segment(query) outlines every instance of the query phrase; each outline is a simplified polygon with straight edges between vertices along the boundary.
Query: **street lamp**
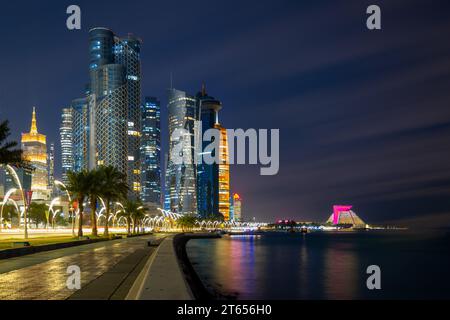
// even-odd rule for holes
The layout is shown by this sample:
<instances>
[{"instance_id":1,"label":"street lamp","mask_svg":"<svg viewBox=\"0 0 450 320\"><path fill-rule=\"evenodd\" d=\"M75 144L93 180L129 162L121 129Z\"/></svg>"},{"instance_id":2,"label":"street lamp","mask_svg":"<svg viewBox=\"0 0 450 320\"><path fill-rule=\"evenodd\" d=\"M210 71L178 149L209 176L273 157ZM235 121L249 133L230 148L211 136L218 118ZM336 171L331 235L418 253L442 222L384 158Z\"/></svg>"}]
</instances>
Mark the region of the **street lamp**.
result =
<instances>
[{"instance_id":1,"label":"street lamp","mask_svg":"<svg viewBox=\"0 0 450 320\"><path fill-rule=\"evenodd\" d=\"M16 188L13 188L9 189L5 196L4 196L2 204L0 211L0 232L2 231L3 227L3 210L4 206L8 201L8 200L11 195L12 194L16 192L17 190Z\"/></svg>"},{"instance_id":2,"label":"street lamp","mask_svg":"<svg viewBox=\"0 0 450 320\"><path fill-rule=\"evenodd\" d=\"M19 188L21 192L23 202L24 206L24 238L28 240L28 232L27 217L27 213L28 209L27 206L27 202L25 198L25 194L21 183L16 171L15 170L11 165L6 165L7 170L8 170L13 177L15 182Z\"/></svg>"},{"instance_id":3,"label":"street lamp","mask_svg":"<svg viewBox=\"0 0 450 320\"><path fill-rule=\"evenodd\" d=\"M54 230L55 227L55 217L60 211L60 209L57 209L57 210L53 212L52 219L52 226Z\"/></svg>"},{"instance_id":4,"label":"street lamp","mask_svg":"<svg viewBox=\"0 0 450 320\"><path fill-rule=\"evenodd\" d=\"M72 207L72 200L69 192L65 184L62 182L58 180L56 180L54 181L55 185L58 185L63 188L67 195L69 200L69 213L72 212L72 236L75 237L75 217L74 213L75 213Z\"/></svg>"}]
</instances>

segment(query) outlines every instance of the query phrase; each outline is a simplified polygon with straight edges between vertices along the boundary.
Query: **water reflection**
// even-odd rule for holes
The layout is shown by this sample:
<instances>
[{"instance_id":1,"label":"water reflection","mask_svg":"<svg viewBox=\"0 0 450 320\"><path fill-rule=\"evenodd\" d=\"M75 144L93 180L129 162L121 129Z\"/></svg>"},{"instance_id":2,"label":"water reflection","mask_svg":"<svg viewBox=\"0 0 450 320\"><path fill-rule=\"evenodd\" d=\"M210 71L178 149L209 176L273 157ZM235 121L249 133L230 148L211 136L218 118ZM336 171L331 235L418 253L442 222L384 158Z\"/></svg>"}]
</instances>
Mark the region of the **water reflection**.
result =
<instances>
[{"instance_id":1,"label":"water reflection","mask_svg":"<svg viewBox=\"0 0 450 320\"><path fill-rule=\"evenodd\" d=\"M188 243L188 254L197 272L209 289L228 295L237 295L237 299L342 299L423 298L435 296L441 297L450 295L449 291L444 289L449 282L444 275L450 267L450 260L448 256L442 256L442 248L448 246L449 241L436 240L427 244L405 235L384 233L314 233L306 235L273 233L255 237L227 237L211 240L206 239L192 240ZM368 275L364 272L369 264L377 264L382 267L383 277L383 290L376 292L368 290L365 283ZM407 268L412 262L426 266L420 268ZM425 270L433 270L432 274ZM412 285L410 279L415 279Z\"/></svg>"}]
</instances>

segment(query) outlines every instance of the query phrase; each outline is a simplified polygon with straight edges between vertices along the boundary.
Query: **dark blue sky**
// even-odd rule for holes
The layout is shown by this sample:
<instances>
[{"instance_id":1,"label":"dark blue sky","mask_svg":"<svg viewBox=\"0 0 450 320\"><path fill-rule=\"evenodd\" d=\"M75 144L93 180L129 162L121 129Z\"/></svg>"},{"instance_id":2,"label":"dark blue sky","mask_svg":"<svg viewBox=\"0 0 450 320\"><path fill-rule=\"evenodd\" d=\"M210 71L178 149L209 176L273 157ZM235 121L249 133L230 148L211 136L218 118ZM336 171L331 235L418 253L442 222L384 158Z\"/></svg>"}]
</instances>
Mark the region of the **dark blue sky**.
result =
<instances>
[{"instance_id":1,"label":"dark blue sky","mask_svg":"<svg viewBox=\"0 0 450 320\"><path fill-rule=\"evenodd\" d=\"M220 115L221 124L229 128L279 128L281 138L280 173L276 176L259 176L259 167L232 166L232 189L242 195L244 216L270 221L276 218L293 218L305 220L325 220L330 213L332 204L353 204L356 212L364 219L371 222L412 218L416 223L420 219L431 222L450 221L450 164L448 147L450 143L450 3L446 1L285 1L278 0L238 1L25 1L2 2L0 17L1 52L0 57L0 119L9 118L16 139L29 128L32 105L37 107L39 130L59 147L60 109L81 95L88 78L88 29L95 26L109 27L121 37L131 32L142 38L143 95L155 95L162 100L163 117L166 117L166 89L169 85L169 73L173 73L175 87L195 94L205 81L208 93L223 101L224 107ZM366 9L369 4L378 4L382 10L382 31L370 31L365 28ZM82 9L82 31L66 30L66 6L77 3ZM58 154L57 167L60 173L60 158Z\"/></svg>"}]
</instances>

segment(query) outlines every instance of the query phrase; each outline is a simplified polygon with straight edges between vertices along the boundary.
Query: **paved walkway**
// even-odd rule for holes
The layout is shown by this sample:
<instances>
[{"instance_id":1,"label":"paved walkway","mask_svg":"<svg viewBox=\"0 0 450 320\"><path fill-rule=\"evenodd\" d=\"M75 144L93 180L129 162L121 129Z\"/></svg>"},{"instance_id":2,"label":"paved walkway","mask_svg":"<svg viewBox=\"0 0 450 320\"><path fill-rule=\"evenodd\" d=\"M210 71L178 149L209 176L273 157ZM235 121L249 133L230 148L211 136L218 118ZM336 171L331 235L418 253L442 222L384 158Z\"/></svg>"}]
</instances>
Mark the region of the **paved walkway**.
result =
<instances>
[{"instance_id":1,"label":"paved walkway","mask_svg":"<svg viewBox=\"0 0 450 320\"><path fill-rule=\"evenodd\" d=\"M193 295L183 275L176 256L173 244L173 236L169 236L162 242L141 272L127 297L130 300L193 300Z\"/></svg>"},{"instance_id":2,"label":"paved walkway","mask_svg":"<svg viewBox=\"0 0 450 320\"><path fill-rule=\"evenodd\" d=\"M127 278L132 282L133 276L129 278L131 274L137 275L137 266L143 263L151 252L147 245L147 241L151 236L133 238L103 242L46 252L0 261L0 300L31 299L47 300L52 299L66 299L72 296L75 299L102 299L121 298L125 296ZM66 271L69 265L76 265L80 267L81 273L81 290L75 291L67 289L66 284L68 275ZM106 287L107 282L112 284ZM130 282L127 287L132 287Z\"/></svg>"}]
</instances>

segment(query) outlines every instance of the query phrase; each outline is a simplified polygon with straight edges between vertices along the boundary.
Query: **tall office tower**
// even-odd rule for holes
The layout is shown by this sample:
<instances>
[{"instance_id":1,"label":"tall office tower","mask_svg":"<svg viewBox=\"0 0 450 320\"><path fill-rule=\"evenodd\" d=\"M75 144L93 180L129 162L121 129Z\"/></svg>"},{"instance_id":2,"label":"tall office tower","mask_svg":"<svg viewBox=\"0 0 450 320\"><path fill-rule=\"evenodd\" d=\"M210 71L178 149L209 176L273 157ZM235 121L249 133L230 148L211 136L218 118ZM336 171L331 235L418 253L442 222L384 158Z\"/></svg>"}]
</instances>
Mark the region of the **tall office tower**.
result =
<instances>
[{"instance_id":1,"label":"tall office tower","mask_svg":"<svg viewBox=\"0 0 450 320\"><path fill-rule=\"evenodd\" d=\"M72 139L73 145L73 171L78 172L90 169L91 149L91 145L95 144L93 141L91 144L91 129L90 118L91 120L90 111L90 101L93 100L89 95L88 97L76 99L72 101L73 127Z\"/></svg>"},{"instance_id":2,"label":"tall office tower","mask_svg":"<svg viewBox=\"0 0 450 320\"><path fill-rule=\"evenodd\" d=\"M142 164L142 175L141 182L142 180L141 200L146 203L153 203L161 206L161 143L160 120L160 103L158 99L154 97L145 97L145 100L141 110L142 118L141 158Z\"/></svg>"},{"instance_id":3,"label":"tall office tower","mask_svg":"<svg viewBox=\"0 0 450 320\"><path fill-rule=\"evenodd\" d=\"M168 171L168 152L166 152L164 156L164 186L163 209L166 210L170 210L170 202L171 204L170 197L170 186L168 176L169 176Z\"/></svg>"},{"instance_id":4,"label":"tall office tower","mask_svg":"<svg viewBox=\"0 0 450 320\"><path fill-rule=\"evenodd\" d=\"M220 138L219 149L220 149L218 169L218 209L219 213L223 215L225 221L230 221L230 169L228 149L227 133L226 129L218 124L217 123L214 127L220 131Z\"/></svg>"},{"instance_id":5,"label":"tall office tower","mask_svg":"<svg viewBox=\"0 0 450 320\"><path fill-rule=\"evenodd\" d=\"M138 197L141 191L140 148L141 127L140 102L140 40L131 36L125 39L121 39L115 36L111 30L104 28L94 28L89 31L90 51L90 83L88 91L94 98L94 110L90 112L91 118L91 141L95 141L94 151L89 155L95 155L96 160L90 159L90 163L97 165L111 165L127 175L127 179L134 196Z\"/></svg>"},{"instance_id":6,"label":"tall office tower","mask_svg":"<svg viewBox=\"0 0 450 320\"><path fill-rule=\"evenodd\" d=\"M202 162L197 165L197 192L198 198L197 202L199 215L204 218L214 216L219 214L219 168L218 164L206 164ZM205 86L203 84L201 92L197 93L197 104L200 116L202 127L202 137L206 130L213 129L218 122L218 113L222 106L221 102L213 97L209 96L206 92ZM205 150L206 146L212 142L207 141L203 141L201 150Z\"/></svg>"},{"instance_id":7,"label":"tall office tower","mask_svg":"<svg viewBox=\"0 0 450 320\"><path fill-rule=\"evenodd\" d=\"M54 179L55 181L54 174L54 165L55 151L54 144L53 141L50 145L48 161L48 183L49 187L53 190L54 184Z\"/></svg>"},{"instance_id":8,"label":"tall office tower","mask_svg":"<svg viewBox=\"0 0 450 320\"><path fill-rule=\"evenodd\" d=\"M73 109L69 107L70 108L63 108L61 118L60 134L61 150L62 172L62 180L64 184L68 183L67 173L73 170L73 116Z\"/></svg>"},{"instance_id":9,"label":"tall office tower","mask_svg":"<svg viewBox=\"0 0 450 320\"><path fill-rule=\"evenodd\" d=\"M234 217L234 221L241 222L242 220L242 212L241 214L242 206L242 200L238 193L234 193L233 196L233 205Z\"/></svg>"},{"instance_id":10,"label":"tall office tower","mask_svg":"<svg viewBox=\"0 0 450 320\"><path fill-rule=\"evenodd\" d=\"M125 66L125 73L128 97L128 120L127 124L128 128L128 177L129 183L138 197L142 189L141 178L141 168L140 153L142 129L141 120L141 71L140 54L141 40L131 35L124 39L117 39L114 48L115 63Z\"/></svg>"},{"instance_id":11,"label":"tall office tower","mask_svg":"<svg viewBox=\"0 0 450 320\"><path fill-rule=\"evenodd\" d=\"M169 159L166 177L169 189L165 191L170 193L170 211L182 214L197 215L196 168L194 163L195 149L195 140L194 129L196 125L196 99L182 91L171 88L168 92L169 101L168 106L169 130ZM175 138L175 135L180 133L179 129L183 129L184 133ZM184 161L178 161L181 156ZM181 153L175 154L177 150Z\"/></svg>"},{"instance_id":12,"label":"tall office tower","mask_svg":"<svg viewBox=\"0 0 450 320\"><path fill-rule=\"evenodd\" d=\"M230 221L235 221L234 212L234 202L232 193L230 191L229 203L230 201Z\"/></svg>"},{"instance_id":13,"label":"tall office tower","mask_svg":"<svg viewBox=\"0 0 450 320\"><path fill-rule=\"evenodd\" d=\"M30 131L29 133L22 133L22 139L21 139L24 158L29 161L34 170L32 178L31 188L34 192L33 195L33 199L39 199L46 200L50 197L50 193L48 189L48 181L47 158L46 136L42 134L38 133L35 108L33 107L32 119Z\"/></svg>"}]
</instances>

